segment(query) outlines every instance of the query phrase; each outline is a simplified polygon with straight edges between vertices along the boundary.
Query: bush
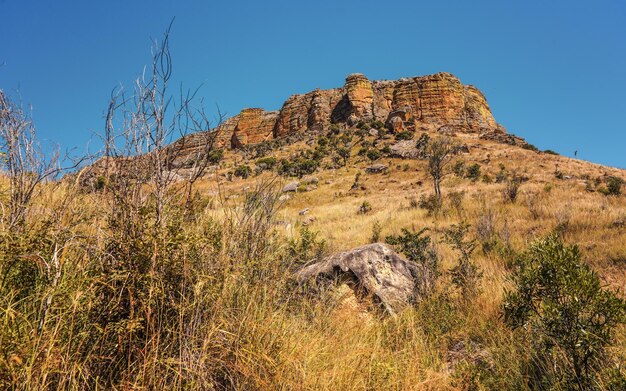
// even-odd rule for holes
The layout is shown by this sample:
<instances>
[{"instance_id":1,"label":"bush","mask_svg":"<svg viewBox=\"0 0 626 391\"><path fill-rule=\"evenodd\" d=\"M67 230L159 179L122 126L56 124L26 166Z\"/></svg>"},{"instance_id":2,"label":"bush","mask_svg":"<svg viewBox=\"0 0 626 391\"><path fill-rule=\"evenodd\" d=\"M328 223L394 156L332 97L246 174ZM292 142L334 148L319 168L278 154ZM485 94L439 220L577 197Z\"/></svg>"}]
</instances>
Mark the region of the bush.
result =
<instances>
[{"instance_id":1,"label":"bush","mask_svg":"<svg viewBox=\"0 0 626 391\"><path fill-rule=\"evenodd\" d=\"M211 164L216 164L222 160L224 155L224 153L223 149L214 149L209 152L209 154L208 159Z\"/></svg>"},{"instance_id":2,"label":"bush","mask_svg":"<svg viewBox=\"0 0 626 391\"><path fill-rule=\"evenodd\" d=\"M319 162L315 160L309 159L303 156L300 156L291 161L286 159L282 159L279 166L278 173L282 175L294 177L300 177L311 174L316 171L319 166Z\"/></svg>"},{"instance_id":3,"label":"bush","mask_svg":"<svg viewBox=\"0 0 626 391\"><path fill-rule=\"evenodd\" d=\"M423 195L420 199L418 203L419 207L428 211L428 216L437 216L441 211L443 204L441 199L434 194L427 196Z\"/></svg>"},{"instance_id":4,"label":"bush","mask_svg":"<svg viewBox=\"0 0 626 391\"><path fill-rule=\"evenodd\" d=\"M602 288L600 279L590 266L581 261L581 253L577 246L566 246L558 236L553 234L530 245L526 253L517 260L516 267L511 277L515 289L506 293L503 308L505 322L513 329L523 328L533 349L534 363L540 373L531 378L531 382L536 382L532 388L550 388L555 382L568 389L595 389L594 380L597 376L597 371L606 364L606 346L612 342L614 330L617 325L626 321L626 304L612 292Z\"/></svg>"},{"instance_id":5,"label":"bush","mask_svg":"<svg viewBox=\"0 0 626 391\"><path fill-rule=\"evenodd\" d=\"M375 243L379 242L382 229L382 226L378 220L375 220L372 227L372 235L370 239L370 243Z\"/></svg>"},{"instance_id":6,"label":"bush","mask_svg":"<svg viewBox=\"0 0 626 391\"><path fill-rule=\"evenodd\" d=\"M466 178L467 178L473 181L477 181L480 178L481 174L481 168L480 164L476 163L475 163L468 167L465 174Z\"/></svg>"},{"instance_id":7,"label":"bush","mask_svg":"<svg viewBox=\"0 0 626 391\"><path fill-rule=\"evenodd\" d=\"M250 167L247 165L240 165L235 168L235 169L233 173L234 176L239 177L245 179L249 177L252 171Z\"/></svg>"},{"instance_id":8,"label":"bush","mask_svg":"<svg viewBox=\"0 0 626 391\"><path fill-rule=\"evenodd\" d=\"M414 135L414 132L408 131L403 131L401 132L400 132L395 135L395 139L399 141L404 140L409 140L413 139Z\"/></svg>"},{"instance_id":9,"label":"bush","mask_svg":"<svg viewBox=\"0 0 626 391\"><path fill-rule=\"evenodd\" d=\"M450 203L450 205L453 209L457 211L458 214L461 214L463 207L462 203L465 195L465 191L453 191L448 194L448 198Z\"/></svg>"},{"instance_id":10,"label":"bush","mask_svg":"<svg viewBox=\"0 0 626 391\"><path fill-rule=\"evenodd\" d=\"M621 178L612 176L609 176L606 181L607 185L607 195L610 195L617 196L621 195L621 188L624 182Z\"/></svg>"},{"instance_id":11,"label":"bush","mask_svg":"<svg viewBox=\"0 0 626 391\"><path fill-rule=\"evenodd\" d=\"M465 162L461 160L457 160L459 161L456 161L452 168L452 172L458 177L460 178L464 177L465 173Z\"/></svg>"},{"instance_id":12,"label":"bush","mask_svg":"<svg viewBox=\"0 0 626 391\"><path fill-rule=\"evenodd\" d=\"M438 263L439 262L437 254L431 243L431 237L424 234L428 231L427 227L416 232L403 228L401 235L390 235L385 238L385 242L393 246L407 257L407 259L421 265L425 266L433 277L439 276Z\"/></svg>"},{"instance_id":13,"label":"bush","mask_svg":"<svg viewBox=\"0 0 626 391\"><path fill-rule=\"evenodd\" d=\"M444 239L449 245L460 253L457 265L453 267L450 271L452 277L452 281L457 287L461 289L463 298L468 299L474 296L479 290L478 282L482 276L482 273L477 265L471 261L470 257L476 246L476 240L466 240L466 236L470 228L470 224L461 223L459 224L454 224L444 232Z\"/></svg>"},{"instance_id":14,"label":"bush","mask_svg":"<svg viewBox=\"0 0 626 391\"><path fill-rule=\"evenodd\" d=\"M277 164L278 162L276 158L274 157L264 157L257 160L256 161L256 165L262 170L270 170L274 168Z\"/></svg>"},{"instance_id":15,"label":"bush","mask_svg":"<svg viewBox=\"0 0 626 391\"><path fill-rule=\"evenodd\" d=\"M503 190L503 196L505 202L514 203L516 200L519 192L519 188L521 184L521 180L516 178L512 178L514 179L509 180Z\"/></svg>"},{"instance_id":16,"label":"bush","mask_svg":"<svg viewBox=\"0 0 626 391\"><path fill-rule=\"evenodd\" d=\"M539 149L535 146L529 143L525 143L527 144L522 145L522 148L528 150L530 150L534 152L539 152Z\"/></svg>"},{"instance_id":17,"label":"bush","mask_svg":"<svg viewBox=\"0 0 626 391\"><path fill-rule=\"evenodd\" d=\"M375 149L369 149L366 154L367 158L373 161L380 159L381 155L381 153L379 150Z\"/></svg>"},{"instance_id":18,"label":"bush","mask_svg":"<svg viewBox=\"0 0 626 391\"><path fill-rule=\"evenodd\" d=\"M365 214L369 213L372 209L372 208L371 204L367 201L363 201L363 202L359 207L358 211L356 212L359 214Z\"/></svg>"}]
</instances>

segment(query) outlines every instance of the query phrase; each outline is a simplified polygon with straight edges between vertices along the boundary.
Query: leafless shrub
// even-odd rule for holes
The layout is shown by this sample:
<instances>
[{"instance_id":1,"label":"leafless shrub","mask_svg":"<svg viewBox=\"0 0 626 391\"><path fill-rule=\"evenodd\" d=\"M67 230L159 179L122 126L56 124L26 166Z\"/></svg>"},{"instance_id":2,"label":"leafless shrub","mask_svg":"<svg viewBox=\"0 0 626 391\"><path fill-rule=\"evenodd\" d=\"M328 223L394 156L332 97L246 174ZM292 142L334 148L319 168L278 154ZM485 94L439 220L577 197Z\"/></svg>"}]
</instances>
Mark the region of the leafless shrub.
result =
<instances>
[{"instance_id":1,"label":"leafless shrub","mask_svg":"<svg viewBox=\"0 0 626 391\"><path fill-rule=\"evenodd\" d=\"M495 230L495 213L490 207L485 207L483 212L477 220L476 225L476 231L478 239L483 242L490 240L494 236Z\"/></svg>"},{"instance_id":2,"label":"leafless shrub","mask_svg":"<svg viewBox=\"0 0 626 391\"><path fill-rule=\"evenodd\" d=\"M540 218L543 214L543 207L542 200L539 194L535 193L526 193L525 201L528 209L533 219L536 220Z\"/></svg>"},{"instance_id":3,"label":"leafless shrub","mask_svg":"<svg viewBox=\"0 0 626 391\"><path fill-rule=\"evenodd\" d=\"M9 230L18 230L24 225L29 205L39 189L39 185L48 179L53 178L62 171L59 164L59 154L57 149L51 156L46 157L37 139L34 123L22 107L16 104L0 90L0 168L8 177L9 182L8 191L9 195L7 205L2 205L3 220L8 224Z\"/></svg>"},{"instance_id":4,"label":"leafless shrub","mask_svg":"<svg viewBox=\"0 0 626 391\"><path fill-rule=\"evenodd\" d=\"M155 41L149 71L136 79L132 96L127 97L123 89L114 90L109 103L106 119L105 134L104 176L109 181L114 178L111 188L116 204L126 207L133 216L148 205L154 210L157 225L165 224L164 207L184 194L186 206L190 206L195 182L204 175L210 164L210 155L218 135L216 128L210 131L210 122L201 103L196 98L197 91L180 92L176 99L169 91L169 84L172 73L172 61L169 46L169 27L161 41ZM218 123L222 122L223 116L219 113Z\"/></svg>"}]
</instances>

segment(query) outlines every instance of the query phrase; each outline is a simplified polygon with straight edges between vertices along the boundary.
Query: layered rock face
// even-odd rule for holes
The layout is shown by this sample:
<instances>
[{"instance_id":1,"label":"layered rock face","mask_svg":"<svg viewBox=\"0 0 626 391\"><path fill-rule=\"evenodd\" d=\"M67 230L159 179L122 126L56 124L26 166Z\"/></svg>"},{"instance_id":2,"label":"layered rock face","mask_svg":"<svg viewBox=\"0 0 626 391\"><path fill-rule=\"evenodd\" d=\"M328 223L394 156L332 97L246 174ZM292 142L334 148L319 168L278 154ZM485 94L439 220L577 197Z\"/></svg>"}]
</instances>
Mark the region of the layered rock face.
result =
<instances>
[{"instance_id":1,"label":"layered rock face","mask_svg":"<svg viewBox=\"0 0 626 391\"><path fill-rule=\"evenodd\" d=\"M229 148L239 148L243 146L308 131L317 132L329 129L331 125L348 126L361 122L381 121L389 129L395 132L410 130L439 130L442 126L456 131L477 132L490 132L499 130L483 94L473 86L463 85L459 79L448 73L439 73L433 75L409 78L392 81L371 81L361 74L348 75L344 87L327 90L316 90L306 94L294 95L287 100L279 111L265 111L261 109L245 109L239 114L226 121L218 128L217 146Z\"/></svg>"}]
</instances>

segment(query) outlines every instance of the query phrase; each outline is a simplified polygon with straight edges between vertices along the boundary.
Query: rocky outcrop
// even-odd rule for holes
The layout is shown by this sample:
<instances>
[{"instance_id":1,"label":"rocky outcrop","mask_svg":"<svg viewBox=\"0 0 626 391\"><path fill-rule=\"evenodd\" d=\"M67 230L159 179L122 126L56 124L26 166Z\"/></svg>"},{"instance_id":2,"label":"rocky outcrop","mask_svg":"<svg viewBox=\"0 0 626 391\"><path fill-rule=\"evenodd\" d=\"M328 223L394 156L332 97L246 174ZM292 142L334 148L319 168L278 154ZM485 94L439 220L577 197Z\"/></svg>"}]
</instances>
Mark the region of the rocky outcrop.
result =
<instances>
[{"instance_id":1,"label":"rocky outcrop","mask_svg":"<svg viewBox=\"0 0 626 391\"><path fill-rule=\"evenodd\" d=\"M272 139L275 125L278 115L277 111L268 112L259 108L249 108L241 111L231 137L231 147L238 148L248 144L255 144Z\"/></svg>"},{"instance_id":2,"label":"rocky outcrop","mask_svg":"<svg viewBox=\"0 0 626 391\"><path fill-rule=\"evenodd\" d=\"M380 243L375 243L333 255L317 263L308 266L300 270L296 274L297 279L303 282L310 280L323 281L331 281L343 277L348 278L353 284L355 289L366 295L372 295L389 313L395 313L410 303L419 301L432 290L434 278L424 266L408 261L394 251L387 245Z\"/></svg>"},{"instance_id":3,"label":"rocky outcrop","mask_svg":"<svg viewBox=\"0 0 626 391\"><path fill-rule=\"evenodd\" d=\"M294 95L289 98L278 112L268 112L261 109L246 109L217 128L219 133L218 144L224 147L235 148L301 132L328 130L333 123L342 126L350 126L362 121L379 121L385 124L387 128L396 132L407 130L436 130L443 126L451 127L456 130L472 132L490 132L498 128L484 96L479 90L472 86L463 85L459 79L448 73L439 73L434 75L401 79L394 81L371 81L361 74L352 74L348 76L343 87L329 90L316 90L306 94Z\"/></svg>"},{"instance_id":4,"label":"rocky outcrop","mask_svg":"<svg viewBox=\"0 0 626 391\"><path fill-rule=\"evenodd\" d=\"M496 133L494 137L512 142L495 121L483 94L473 86L463 85L458 78L448 73L440 73L433 75L401 79L393 81L371 81L361 74L348 75L344 87L326 90L315 90L309 93L290 96L279 111L268 111L258 108L245 108L237 115L228 119L211 131L184 137L165 149L175 152L176 166L185 166L206 149L207 140L212 140L216 148L238 148L274 139L295 135L303 135L309 132L321 132L329 130L332 124L341 128L375 121L384 124L392 132L429 130L447 132L479 132L485 139Z\"/></svg>"}]
</instances>

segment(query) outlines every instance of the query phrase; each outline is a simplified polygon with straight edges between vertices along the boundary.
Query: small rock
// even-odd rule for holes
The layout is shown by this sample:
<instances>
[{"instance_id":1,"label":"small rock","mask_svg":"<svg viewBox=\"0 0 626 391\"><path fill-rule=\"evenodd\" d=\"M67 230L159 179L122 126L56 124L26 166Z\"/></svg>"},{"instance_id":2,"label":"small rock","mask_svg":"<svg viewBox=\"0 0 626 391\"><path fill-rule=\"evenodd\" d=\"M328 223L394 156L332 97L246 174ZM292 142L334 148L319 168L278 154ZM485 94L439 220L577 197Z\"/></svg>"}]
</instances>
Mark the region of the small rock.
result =
<instances>
[{"instance_id":1,"label":"small rock","mask_svg":"<svg viewBox=\"0 0 626 391\"><path fill-rule=\"evenodd\" d=\"M307 176L302 179L302 183L309 184L318 184L319 182L319 178L310 176L312 177Z\"/></svg>"},{"instance_id":2,"label":"small rock","mask_svg":"<svg viewBox=\"0 0 626 391\"><path fill-rule=\"evenodd\" d=\"M292 198L291 197L291 196L287 194L284 194L279 197L279 201L286 201Z\"/></svg>"},{"instance_id":3,"label":"small rock","mask_svg":"<svg viewBox=\"0 0 626 391\"><path fill-rule=\"evenodd\" d=\"M305 191L309 192L310 191L316 190L317 188L317 186L313 184L314 185L309 185L305 187Z\"/></svg>"},{"instance_id":4,"label":"small rock","mask_svg":"<svg viewBox=\"0 0 626 391\"><path fill-rule=\"evenodd\" d=\"M284 192L296 192L299 186L299 182L295 181L284 186L282 190Z\"/></svg>"},{"instance_id":5,"label":"small rock","mask_svg":"<svg viewBox=\"0 0 626 391\"><path fill-rule=\"evenodd\" d=\"M298 212L300 216L302 216L308 213L309 212L309 208L304 208L304 209Z\"/></svg>"},{"instance_id":6,"label":"small rock","mask_svg":"<svg viewBox=\"0 0 626 391\"><path fill-rule=\"evenodd\" d=\"M383 164L379 163L380 164L375 164L371 166L366 167L365 171L368 173L372 174L373 173L383 173L387 171L389 167Z\"/></svg>"},{"instance_id":7,"label":"small rock","mask_svg":"<svg viewBox=\"0 0 626 391\"><path fill-rule=\"evenodd\" d=\"M312 216L311 217L305 218L302 223L303 226L307 226L316 221L316 217Z\"/></svg>"},{"instance_id":8,"label":"small rock","mask_svg":"<svg viewBox=\"0 0 626 391\"><path fill-rule=\"evenodd\" d=\"M377 137L378 137L379 133L377 129L371 128L368 132L370 136Z\"/></svg>"}]
</instances>

